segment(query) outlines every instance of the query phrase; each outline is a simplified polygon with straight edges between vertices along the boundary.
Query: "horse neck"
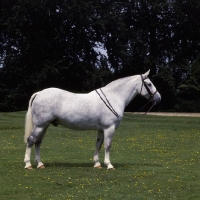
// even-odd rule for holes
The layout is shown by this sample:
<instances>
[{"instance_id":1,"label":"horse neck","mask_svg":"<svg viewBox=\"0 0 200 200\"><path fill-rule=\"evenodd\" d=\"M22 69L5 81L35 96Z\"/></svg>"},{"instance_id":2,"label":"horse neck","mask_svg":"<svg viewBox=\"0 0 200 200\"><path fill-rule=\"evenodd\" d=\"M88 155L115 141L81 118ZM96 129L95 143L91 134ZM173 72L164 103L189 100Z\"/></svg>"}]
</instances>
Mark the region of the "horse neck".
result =
<instances>
[{"instance_id":1,"label":"horse neck","mask_svg":"<svg viewBox=\"0 0 200 200\"><path fill-rule=\"evenodd\" d=\"M140 84L141 86L140 76L137 75L133 76L132 76L120 79L117 80L112 82L106 86L109 91L109 92L113 94L113 96L116 96L115 100L116 99L119 101L124 102L124 104L125 108L131 101L139 92L138 88L139 88Z\"/></svg>"}]
</instances>

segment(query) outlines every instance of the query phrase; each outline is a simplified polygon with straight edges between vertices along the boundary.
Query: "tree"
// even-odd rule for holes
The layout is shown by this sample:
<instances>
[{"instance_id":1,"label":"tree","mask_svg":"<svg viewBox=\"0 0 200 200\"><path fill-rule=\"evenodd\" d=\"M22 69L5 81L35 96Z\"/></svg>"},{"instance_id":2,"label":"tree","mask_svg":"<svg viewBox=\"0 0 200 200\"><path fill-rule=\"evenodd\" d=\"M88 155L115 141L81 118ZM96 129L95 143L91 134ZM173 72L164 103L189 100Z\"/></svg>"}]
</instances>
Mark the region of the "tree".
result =
<instances>
[{"instance_id":1,"label":"tree","mask_svg":"<svg viewBox=\"0 0 200 200\"><path fill-rule=\"evenodd\" d=\"M80 2L70 1L27 1L21 0L12 8L13 12L8 21L3 22L6 24L6 42L4 42L4 50L6 54L4 61L4 67L1 71L1 76L6 77L4 84L6 84L6 91L2 105L2 109L8 110L25 109L27 103L22 105L23 102L27 102L33 92L40 90L44 88L53 86L75 91L85 91L94 87L99 80L102 80L101 76L96 76L95 81L93 77L97 70L102 72L98 74L106 75L110 73L108 67L97 67L97 54L94 49L96 41L94 31L90 24L93 19L93 12L89 2L85 1ZM15 101L14 106L5 107L5 102L13 102ZM104 62L102 58L98 62Z\"/></svg>"},{"instance_id":2,"label":"tree","mask_svg":"<svg viewBox=\"0 0 200 200\"><path fill-rule=\"evenodd\" d=\"M176 110L180 112L200 112L200 54L191 66L191 71L188 79L187 79L178 86L177 93L177 97Z\"/></svg>"},{"instance_id":3,"label":"tree","mask_svg":"<svg viewBox=\"0 0 200 200\"><path fill-rule=\"evenodd\" d=\"M173 0L169 1L159 0L125 0L121 1L95 0L97 1L83 0L79 1L75 0L35 1L27 0L11 1L3 0L2 13L0 20L0 27L2 28L0 44L0 53L3 60L3 67L0 71L0 95L3 97L0 103L0 110L17 110L26 109L30 97L32 93L47 87L57 87L76 92L85 92L102 86L114 79L135 74L140 74L150 69L157 86L163 86L160 88L164 98L159 109L166 110L174 110L180 106L180 98L185 99L181 96L187 95L187 91L180 95L180 88L189 84L196 87L194 81L197 77L199 67L194 63L199 53L200 41L200 2L195 0L187 1ZM107 55L105 56L95 50L99 46L107 50ZM169 95L174 98L168 99Z\"/></svg>"}]
</instances>

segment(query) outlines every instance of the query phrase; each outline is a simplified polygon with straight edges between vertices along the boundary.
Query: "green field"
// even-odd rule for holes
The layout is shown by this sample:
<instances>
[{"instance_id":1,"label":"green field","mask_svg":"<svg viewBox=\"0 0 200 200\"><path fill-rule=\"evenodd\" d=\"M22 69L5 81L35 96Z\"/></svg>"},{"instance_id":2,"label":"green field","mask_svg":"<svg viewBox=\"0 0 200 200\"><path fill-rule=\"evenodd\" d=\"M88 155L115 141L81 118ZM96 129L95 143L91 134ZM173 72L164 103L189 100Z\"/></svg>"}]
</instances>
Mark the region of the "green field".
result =
<instances>
[{"instance_id":1,"label":"green field","mask_svg":"<svg viewBox=\"0 0 200 200\"><path fill-rule=\"evenodd\" d=\"M124 119L115 133L113 140L113 145L111 151L111 160L116 170L107 170L105 166L101 169L93 169L93 164L92 160L95 147L96 135L96 131L75 131L64 128L60 126L56 127L50 126L44 139L41 150L41 155L46 168L37 170L34 161L34 150L32 153L32 161L34 170L25 170L23 161L25 150L25 144L23 143L24 127L24 120L25 112L16 112L14 113L0 113L0 199L15 199L19 200L24 199L84 199L106 200L117 199L156 199L160 200L189 199L200 199L200 118L194 117L179 117L147 116L141 117L137 115ZM104 152L102 148L101 155L101 160L103 165Z\"/></svg>"}]
</instances>

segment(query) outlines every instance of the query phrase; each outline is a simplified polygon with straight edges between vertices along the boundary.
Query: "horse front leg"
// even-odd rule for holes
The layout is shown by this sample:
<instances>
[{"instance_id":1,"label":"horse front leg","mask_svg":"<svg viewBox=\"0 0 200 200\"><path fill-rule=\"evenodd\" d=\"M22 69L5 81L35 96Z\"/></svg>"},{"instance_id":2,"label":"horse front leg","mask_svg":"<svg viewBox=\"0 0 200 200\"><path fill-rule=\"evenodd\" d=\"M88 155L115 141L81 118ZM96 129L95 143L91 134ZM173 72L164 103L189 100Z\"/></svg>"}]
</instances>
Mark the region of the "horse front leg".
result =
<instances>
[{"instance_id":1,"label":"horse front leg","mask_svg":"<svg viewBox=\"0 0 200 200\"><path fill-rule=\"evenodd\" d=\"M104 163L107 167L107 169L114 169L114 168L110 161L110 151L112 143L112 139L115 129L114 125L113 127L112 125L111 127L105 130L104 131L104 142L105 154Z\"/></svg>"},{"instance_id":2,"label":"horse front leg","mask_svg":"<svg viewBox=\"0 0 200 200\"><path fill-rule=\"evenodd\" d=\"M104 135L103 131L98 131L96 145L96 149L94 155L93 162L94 160L94 167L97 168L102 168L100 163L99 160L99 156L100 150L102 146L104 139Z\"/></svg>"},{"instance_id":3,"label":"horse front leg","mask_svg":"<svg viewBox=\"0 0 200 200\"><path fill-rule=\"evenodd\" d=\"M24 161L25 163L25 169L33 169L30 161L31 155L31 149L35 142L35 138L33 132L32 132L29 137L28 136L26 148Z\"/></svg>"}]
</instances>

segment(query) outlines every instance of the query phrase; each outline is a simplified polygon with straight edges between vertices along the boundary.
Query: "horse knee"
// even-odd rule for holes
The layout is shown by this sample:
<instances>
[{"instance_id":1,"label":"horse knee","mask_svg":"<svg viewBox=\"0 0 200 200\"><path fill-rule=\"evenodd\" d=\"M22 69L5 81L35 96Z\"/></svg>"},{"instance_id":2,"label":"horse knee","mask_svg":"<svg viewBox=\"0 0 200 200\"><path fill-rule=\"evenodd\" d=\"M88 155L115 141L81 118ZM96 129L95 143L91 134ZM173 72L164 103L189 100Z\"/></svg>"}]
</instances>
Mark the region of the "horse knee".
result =
<instances>
[{"instance_id":1,"label":"horse knee","mask_svg":"<svg viewBox=\"0 0 200 200\"><path fill-rule=\"evenodd\" d=\"M110 143L106 145L105 144L105 149L106 151L110 151L111 147L111 143Z\"/></svg>"}]
</instances>

